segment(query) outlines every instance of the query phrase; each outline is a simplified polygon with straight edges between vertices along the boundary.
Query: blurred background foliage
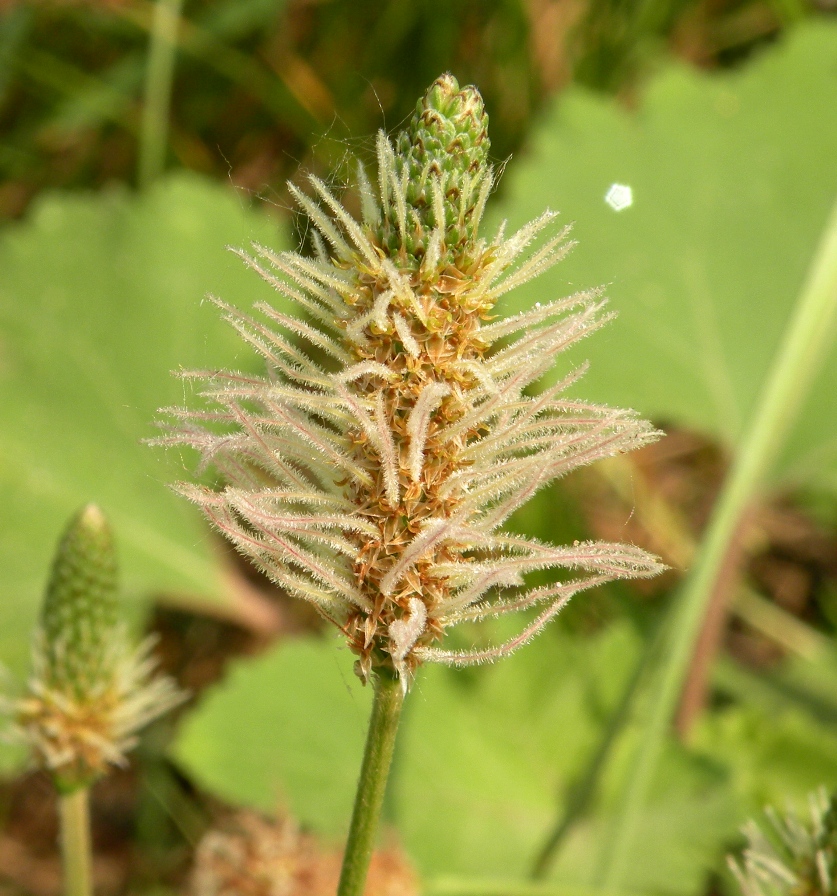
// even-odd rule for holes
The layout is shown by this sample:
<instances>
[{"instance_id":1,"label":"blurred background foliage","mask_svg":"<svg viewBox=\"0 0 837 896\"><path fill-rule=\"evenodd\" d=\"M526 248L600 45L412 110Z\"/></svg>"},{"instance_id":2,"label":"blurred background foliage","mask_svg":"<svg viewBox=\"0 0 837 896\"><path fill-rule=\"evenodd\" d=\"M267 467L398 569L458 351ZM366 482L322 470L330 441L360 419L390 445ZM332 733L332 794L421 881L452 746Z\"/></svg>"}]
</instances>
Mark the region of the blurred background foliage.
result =
<instances>
[{"instance_id":1,"label":"blurred background foliage","mask_svg":"<svg viewBox=\"0 0 837 896\"><path fill-rule=\"evenodd\" d=\"M350 659L320 634L314 619L225 552L191 511L165 488L190 460L147 448L157 408L187 398L172 369L209 366L254 367L254 360L202 298L208 292L243 307L273 295L222 248L255 240L285 249L305 238L305 222L291 211L285 181L313 172L343 182L352 156L370 158L376 129L394 130L442 70L481 88L490 116L493 159L505 168L489 226L521 224L550 205L575 222L580 245L562 266L507 299L511 311L553 294L604 282L621 317L581 347L574 360L593 360L580 395L636 408L667 429L668 437L645 451L578 472L524 508L513 524L552 542L592 537L633 541L661 554L673 570L643 587L615 586L580 600L539 640L497 668L458 672L427 670L410 701L386 812L430 894L591 893L600 884L636 745L643 742L649 680L659 674L658 634L746 427L837 190L837 11L832 0L189 0L0 0L0 661L19 676L25 673L29 639L55 539L76 507L96 499L113 518L119 541L126 597L136 623L158 633L163 662L197 697L177 721L156 726L131 768L99 784L94 808L100 893L162 893L186 888L195 847L206 830L242 807L289 811L324 838L339 838L346 825L369 697L352 680ZM732 894L723 855L739 843L738 828L767 801L801 806L811 788L837 788L837 419L833 411L837 358L832 350L810 393L744 537L740 572L710 609L671 736L666 741L622 893ZM49 896L59 890L48 787L6 750L7 781L0 789L0 881L7 892ZM617 215L602 199L611 183L631 184L636 204Z\"/></svg>"},{"instance_id":2,"label":"blurred background foliage","mask_svg":"<svg viewBox=\"0 0 837 896\"><path fill-rule=\"evenodd\" d=\"M478 83L490 110L494 155L500 161L518 150L548 99L572 82L630 100L646 76L668 56L675 55L705 69L736 65L804 17L828 14L832 0L594 0L354 0L188 0L177 39L176 75L172 99L169 164L207 174L267 197L284 196L282 184L300 168L331 171L347 151L382 126L392 129L411 110L416 98L440 71L451 69L462 82ZM149 35L154 23L154 5L146 0L68 0L27 3L3 0L0 36L0 127L4 136L0 158L0 215L18 217L35 194L46 187L86 187L136 180Z\"/></svg>"}]
</instances>

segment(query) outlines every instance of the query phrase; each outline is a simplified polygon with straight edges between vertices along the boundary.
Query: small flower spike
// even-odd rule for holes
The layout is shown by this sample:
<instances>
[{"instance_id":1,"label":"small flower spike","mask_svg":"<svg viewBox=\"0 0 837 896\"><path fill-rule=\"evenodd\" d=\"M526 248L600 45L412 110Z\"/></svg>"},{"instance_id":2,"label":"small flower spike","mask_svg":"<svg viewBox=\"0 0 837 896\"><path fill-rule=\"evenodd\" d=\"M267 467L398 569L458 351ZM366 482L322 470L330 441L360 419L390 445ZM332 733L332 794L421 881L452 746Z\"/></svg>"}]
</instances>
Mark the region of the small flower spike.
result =
<instances>
[{"instance_id":1,"label":"small flower spike","mask_svg":"<svg viewBox=\"0 0 837 896\"><path fill-rule=\"evenodd\" d=\"M824 788L809 796L809 818L805 820L792 813L782 817L771 808L764 810L771 828L766 833L754 822L749 822L743 829L749 843L744 850L742 863L731 857L727 860L744 896L833 896L837 891L837 796L830 797Z\"/></svg>"},{"instance_id":2,"label":"small flower spike","mask_svg":"<svg viewBox=\"0 0 837 896\"><path fill-rule=\"evenodd\" d=\"M568 251L567 228L554 229L556 214L549 210L510 236L480 237L484 208L493 185L486 115L479 92L444 74L430 87L394 144L381 132L377 142L377 189L360 165L357 176L363 219L355 220L320 179L309 178L316 200L290 187L314 226L315 259L254 245L252 256L239 252L245 263L300 309L296 318L262 303L252 317L218 301L225 317L268 364L265 376L220 372L186 374L201 382L207 409L168 409L177 422L156 443L191 446L224 477L217 489L182 484L180 489L234 545L288 592L309 601L345 634L364 682L375 669L398 674L405 689L419 664L430 661L462 665L494 660L530 640L577 592L611 579L652 576L662 568L655 558L633 546L593 542L557 547L501 531L502 525L533 493L574 468L654 441L660 434L630 412L592 404L565 395L584 371L578 369L542 392L534 388L561 352L609 321L599 289L545 302L508 319L491 316L498 298L552 266ZM443 646L444 631L455 624L529 610L537 612L508 643L484 650L456 651ZM526 575L550 567L565 573L554 585L528 586Z\"/></svg>"},{"instance_id":3,"label":"small flower spike","mask_svg":"<svg viewBox=\"0 0 837 896\"><path fill-rule=\"evenodd\" d=\"M132 648L118 619L117 576L114 544L110 527L99 507L89 504L74 517L62 538L56 554L33 647L33 671L26 696L6 704L14 719L13 736L31 746L40 765L51 773L60 791L66 793L87 786L110 766L123 764L126 751L135 744L135 733L147 723L182 701L183 695L170 679L154 675L155 661L149 656L153 642L147 641L138 648Z\"/></svg>"}]
</instances>

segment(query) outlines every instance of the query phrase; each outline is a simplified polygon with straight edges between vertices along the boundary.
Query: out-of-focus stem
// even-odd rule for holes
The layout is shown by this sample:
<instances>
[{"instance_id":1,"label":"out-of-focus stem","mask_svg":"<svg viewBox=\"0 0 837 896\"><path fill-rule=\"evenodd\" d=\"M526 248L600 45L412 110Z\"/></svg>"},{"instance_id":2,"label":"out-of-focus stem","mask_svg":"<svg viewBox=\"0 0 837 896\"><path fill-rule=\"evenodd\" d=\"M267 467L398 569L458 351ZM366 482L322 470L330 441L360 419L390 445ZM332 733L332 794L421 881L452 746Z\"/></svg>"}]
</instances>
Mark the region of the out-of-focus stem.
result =
<instances>
[{"instance_id":1,"label":"out-of-focus stem","mask_svg":"<svg viewBox=\"0 0 837 896\"><path fill-rule=\"evenodd\" d=\"M144 188L149 186L163 171L168 140L170 105L175 60L177 48L177 33L183 0L158 0L155 5L149 52L141 133L139 164L139 183Z\"/></svg>"},{"instance_id":2,"label":"out-of-focus stem","mask_svg":"<svg viewBox=\"0 0 837 896\"><path fill-rule=\"evenodd\" d=\"M92 896L90 823L89 816L89 787L78 787L70 792L59 796L61 836L61 848L64 879L64 896Z\"/></svg>"},{"instance_id":3,"label":"out-of-focus stem","mask_svg":"<svg viewBox=\"0 0 837 896\"><path fill-rule=\"evenodd\" d=\"M808 660L816 660L829 649L829 638L801 620L796 616L767 599L751 588L742 587L736 595L733 610L740 619L785 650Z\"/></svg>"},{"instance_id":4,"label":"out-of-focus stem","mask_svg":"<svg viewBox=\"0 0 837 896\"><path fill-rule=\"evenodd\" d=\"M667 643L652 699L650 716L647 721L600 878L603 887L618 889L625 878L638 829L640 814L646 802L672 717L678 702L710 598L715 590L742 519L757 498L775 462L823 358L832 341L837 317L837 206L835 202L816 253L765 382L750 426L739 444L737 456L720 495L694 565L673 610Z\"/></svg>"},{"instance_id":5,"label":"out-of-focus stem","mask_svg":"<svg viewBox=\"0 0 837 896\"><path fill-rule=\"evenodd\" d=\"M373 849L391 763L404 695L401 683L397 678L384 672L375 676L375 695L350 829L346 847L337 896L362 896Z\"/></svg>"}]
</instances>

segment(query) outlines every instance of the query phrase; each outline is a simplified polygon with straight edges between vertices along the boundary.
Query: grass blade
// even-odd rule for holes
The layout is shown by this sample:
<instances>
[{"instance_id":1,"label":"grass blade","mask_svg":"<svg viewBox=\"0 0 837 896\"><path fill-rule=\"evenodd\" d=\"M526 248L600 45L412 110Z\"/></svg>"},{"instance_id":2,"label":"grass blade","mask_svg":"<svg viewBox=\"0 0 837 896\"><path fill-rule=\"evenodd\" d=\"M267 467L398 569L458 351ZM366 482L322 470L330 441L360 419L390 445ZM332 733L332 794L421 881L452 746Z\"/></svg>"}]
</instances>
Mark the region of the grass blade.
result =
<instances>
[{"instance_id":1,"label":"grass blade","mask_svg":"<svg viewBox=\"0 0 837 896\"><path fill-rule=\"evenodd\" d=\"M693 568L672 610L668 637L650 705L650 711L617 818L613 837L600 872L600 881L605 889L616 889L624 879L640 819L679 698L705 612L743 518L760 493L832 339L837 311L837 207L835 203L782 342L776 355L762 391L751 426L747 430L714 511Z\"/></svg>"},{"instance_id":2,"label":"grass blade","mask_svg":"<svg viewBox=\"0 0 837 896\"><path fill-rule=\"evenodd\" d=\"M157 0L154 11L147 70L139 156L139 182L141 187L145 188L158 178L164 169L169 127L170 104L177 44L177 36L183 0Z\"/></svg>"}]
</instances>

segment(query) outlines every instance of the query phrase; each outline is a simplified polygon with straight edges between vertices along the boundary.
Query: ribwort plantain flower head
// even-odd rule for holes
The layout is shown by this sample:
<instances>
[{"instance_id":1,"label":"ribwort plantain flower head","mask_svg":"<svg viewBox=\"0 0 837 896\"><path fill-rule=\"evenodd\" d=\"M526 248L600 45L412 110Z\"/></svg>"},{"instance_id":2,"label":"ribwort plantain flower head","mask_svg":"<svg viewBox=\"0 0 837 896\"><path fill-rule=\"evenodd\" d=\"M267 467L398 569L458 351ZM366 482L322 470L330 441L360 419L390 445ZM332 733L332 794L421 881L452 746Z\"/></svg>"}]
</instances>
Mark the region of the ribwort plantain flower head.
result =
<instances>
[{"instance_id":1,"label":"ribwort plantain flower head","mask_svg":"<svg viewBox=\"0 0 837 896\"><path fill-rule=\"evenodd\" d=\"M751 820L743 829L749 845L744 849L741 863L730 856L729 865L738 881L743 896L833 896L837 890L837 796L830 796L824 788L810 795L808 818L803 819L790 812L782 818L772 807L765 810L770 827L766 832Z\"/></svg>"},{"instance_id":2,"label":"ribwort plantain flower head","mask_svg":"<svg viewBox=\"0 0 837 896\"><path fill-rule=\"evenodd\" d=\"M58 546L33 647L33 670L25 697L3 703L14 721L13 738L31 746L39 765L49 772L62 792L89 785L111 765L122 765L126 751L134 745L136 732L147 723L183 700L183 696L170 679L154 674L155 663L150 655L151 641L133 648L118 618L116 553L110 526L99 508L89 504L73 518Z\"/></svg>"},{"instance_id":3,"label":"ribwort plantain flower head","mask_svg":"<svg viewBox=\"0 0 837 896\"><path fill-rule=\"evenodd\" d=\"M487 117L478 91L445 74L431 86L394 144L381 132L377 142L377 183L374 187L361 164L356 172L363 217L356 221L318 178L309 178L318 201L290 187L314 226L315 258L254 246L254 256L239 252L244 262L301 310L295 317L262 303L253 318L219 302L227 319L267 363L263 377L221 372L187 374L201 381L208 409L168 409L177 421L157 443L191 446L224 477L220 488L180 486L218 529L286 591L309 601L344 633L364 682L373 670L398 674L405 689L419 664L432 660L461 666L496 659L528 641L579 591L612 579L654 575L662 568L654 558L633 546L595 542L556 547L502 531L503 523L540 488L578 466L639 447L659 434L633 414L566 397L582 370L539 392L533 389L561 352L608 321L599 289L540 304L510 319L491 316L499 298L556 263L568 251L568 228L554 229L556 214L548 211L510 236L480 237L480 223L495 178L488 157ZM444 646L444 633L453 625L535 608L537 614L511 641L489 649L457 651ZM561 582L530 588L526 574L550 567L565 571Z\"/></svg>"}]
</instances>

